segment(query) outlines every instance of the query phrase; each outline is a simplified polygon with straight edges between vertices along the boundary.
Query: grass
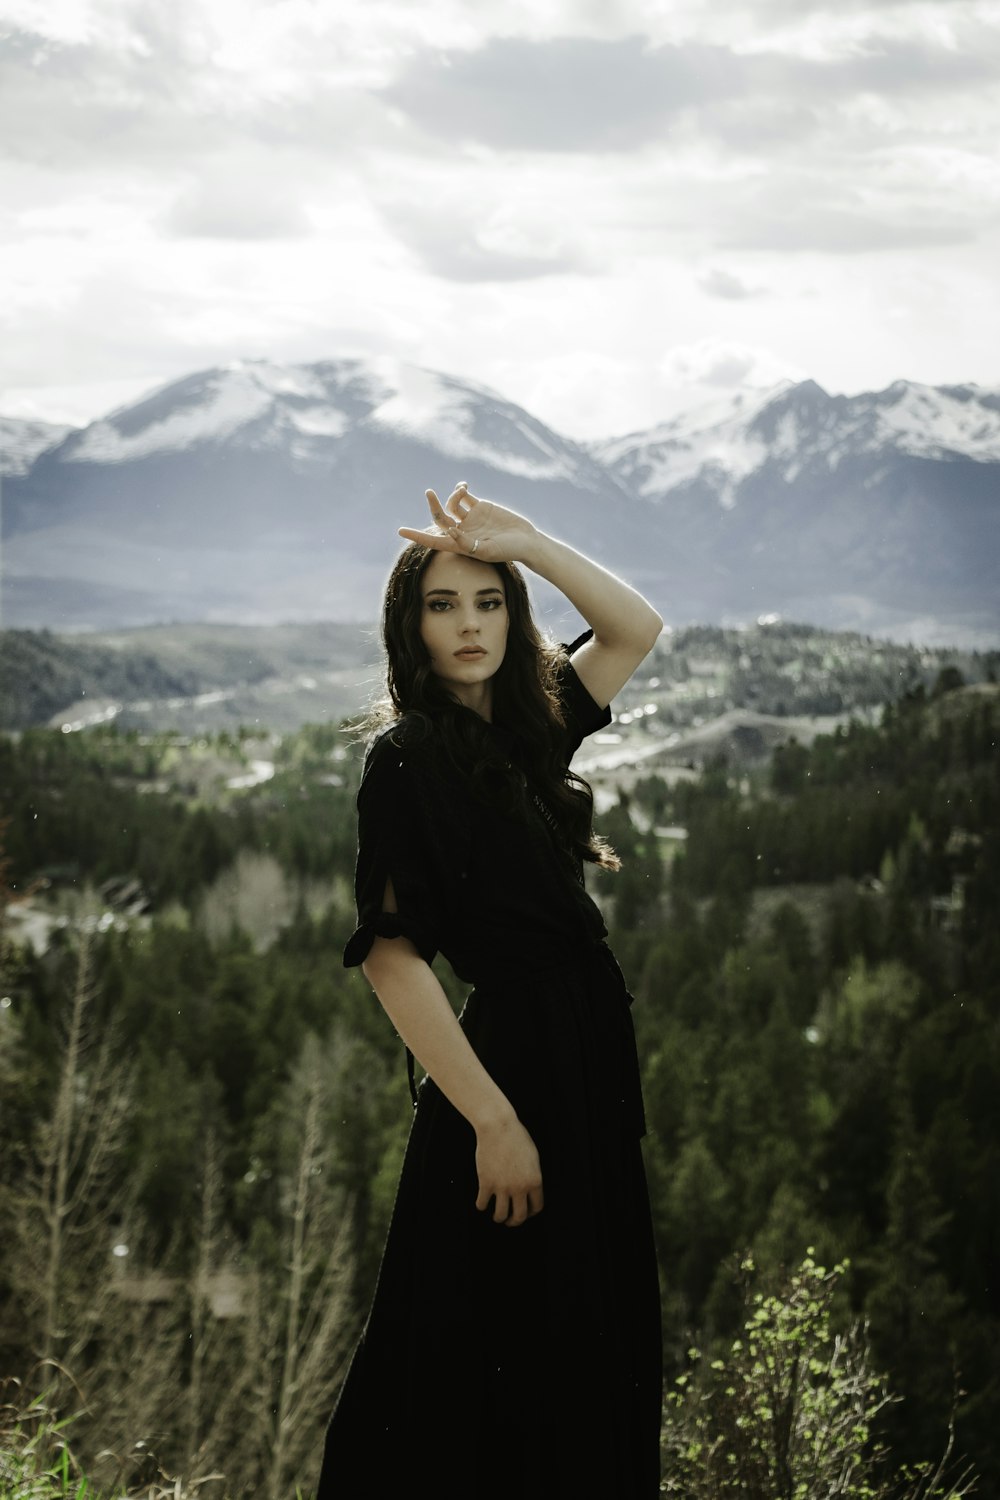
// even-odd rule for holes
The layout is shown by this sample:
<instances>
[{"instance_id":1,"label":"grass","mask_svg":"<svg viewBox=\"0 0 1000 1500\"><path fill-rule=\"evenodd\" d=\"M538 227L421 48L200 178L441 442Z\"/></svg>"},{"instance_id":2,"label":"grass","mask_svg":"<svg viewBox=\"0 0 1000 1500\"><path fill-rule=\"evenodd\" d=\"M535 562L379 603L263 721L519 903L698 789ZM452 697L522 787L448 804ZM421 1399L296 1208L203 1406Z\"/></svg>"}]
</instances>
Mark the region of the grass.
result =
<instances>
[{"instance_id":1,"label":"grass","mask_svg":"<svg viewBox=\"0 0 1000 1500\"><path fill-rule=\"evenodd\" d=\"M98 1487L82 1472L68 1440L68 1430L83 1412L59 1419L51 1406L52 1391L27 1399L18 1380L9 1378L0 1382L0 1500L194 1500L203 1485L222 1482L224 1476L216 1473L189 1480L158 1475L155 1479L129 1485L120 1481L108 1487ZM312 1500L296 1486L295 1500ZM113 1458L109 1453L99 1457Z\"/></svg>"},{"instance_id":2,"label":"grass","mask_svg":"<svg viewBox=\"0 0 1000 1500\"><path fill-rule=\"evenodd\" d=\"M0 1384L0 1500L192 1500L203 1484L224 1478L219 1473L188 1481L161 1476L131 1487L120 1480L109 1488L98 1488L81 1471L69 1443L68 1431L81 1413L59 1418L50 1404L51 1390L27 1399L19 1381L11 1377Z\"/></svg>"}]
</instances>

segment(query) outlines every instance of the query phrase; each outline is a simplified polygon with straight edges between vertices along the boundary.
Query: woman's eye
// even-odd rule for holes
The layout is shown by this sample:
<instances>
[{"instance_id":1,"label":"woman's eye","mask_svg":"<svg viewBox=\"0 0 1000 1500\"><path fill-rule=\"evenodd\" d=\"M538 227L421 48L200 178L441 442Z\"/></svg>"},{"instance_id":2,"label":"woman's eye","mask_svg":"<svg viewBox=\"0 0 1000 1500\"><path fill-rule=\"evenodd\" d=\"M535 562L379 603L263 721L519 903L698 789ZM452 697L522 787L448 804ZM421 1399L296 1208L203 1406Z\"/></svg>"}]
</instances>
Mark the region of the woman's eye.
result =
<instances>
[{"instance_id":1,"label":"woman's eye","mask_svg":"<svg viewBox=\"0 0 1000 1500\"><path fill-rule=\"evenodd\" d=\"M498 599L489 600L481 601L480 608L487 610L494 610L502 607L503 601Z\"/></svg>"},{"instance_id":2,"label":"woman's eye","mask_svg":"<svg viewBox=\"0 0 1000 1500\"><path fill-rule=\"evenodd\" d=\"M428 609L433 612L444 612L452 607L450 601L441 599L428 601Z\"/></svg>"}]
</instances>

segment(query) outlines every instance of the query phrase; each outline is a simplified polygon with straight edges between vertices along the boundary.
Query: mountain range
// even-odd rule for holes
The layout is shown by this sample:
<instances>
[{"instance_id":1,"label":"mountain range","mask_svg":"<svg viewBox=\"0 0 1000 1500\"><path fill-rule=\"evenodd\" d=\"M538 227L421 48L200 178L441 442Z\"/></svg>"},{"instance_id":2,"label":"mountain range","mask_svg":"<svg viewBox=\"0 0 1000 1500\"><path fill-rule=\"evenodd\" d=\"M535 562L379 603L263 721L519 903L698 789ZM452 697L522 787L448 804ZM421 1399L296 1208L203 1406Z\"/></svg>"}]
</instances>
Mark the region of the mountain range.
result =
<instances>
[{"instance_id":1,"label":"mountain range","mask_svg":"<svg viewBox=\"0 0 1000 1500\"><path fill-rule=\"evenodd\" d=\"M628 577L653 599L670 624L697 620L733 624L772 615L915 640L993 644L1000 636L1000 393L971 385L934 387L899 381L881 392L832 397L810 380L688 412L651 430L590 444L572 441L485 386L383 357L295 365L253 359L194 373L75 431L0 418L3 488L3 615L7 626L81 630L172 620L245 621L373 618L400 524L424 525L426 486L446 492L461 478L478 494L506 503Z\"/></svg>"}]
</instances>

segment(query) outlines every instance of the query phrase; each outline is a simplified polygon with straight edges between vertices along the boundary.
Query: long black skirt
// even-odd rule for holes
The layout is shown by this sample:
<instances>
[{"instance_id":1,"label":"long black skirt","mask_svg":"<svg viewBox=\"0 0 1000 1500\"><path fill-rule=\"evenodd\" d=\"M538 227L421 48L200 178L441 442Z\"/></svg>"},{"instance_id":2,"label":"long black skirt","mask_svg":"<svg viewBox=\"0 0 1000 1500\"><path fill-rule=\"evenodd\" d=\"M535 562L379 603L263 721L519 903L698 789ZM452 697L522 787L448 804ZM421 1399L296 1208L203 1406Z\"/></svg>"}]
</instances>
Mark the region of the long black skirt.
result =
<instances>
[{"instance_id":1,"label":"long black skirt","mask_svg":"<svg viewBox=\"0 0 1000 1500\"><path fill-rule=\"evenodd\" d=\"M544 1211L517 1228L506 1228L476 1209L475 1132L429 1079L420 1090L372 1308L329 1428L317 1500L381 1500L406 1493L417 1473L439 1500L479 1500L515 1494L528 1500L552 1500L600 1493L616 1500L650 1500L658 1494L661 1403L661 1337L657 1271L637 1120L638 1077L627 995L611 959L535 983L527 979L474 991L462 1016L467 1036L538 1145L545 1189Z\"/></svg>"}]
</instances>

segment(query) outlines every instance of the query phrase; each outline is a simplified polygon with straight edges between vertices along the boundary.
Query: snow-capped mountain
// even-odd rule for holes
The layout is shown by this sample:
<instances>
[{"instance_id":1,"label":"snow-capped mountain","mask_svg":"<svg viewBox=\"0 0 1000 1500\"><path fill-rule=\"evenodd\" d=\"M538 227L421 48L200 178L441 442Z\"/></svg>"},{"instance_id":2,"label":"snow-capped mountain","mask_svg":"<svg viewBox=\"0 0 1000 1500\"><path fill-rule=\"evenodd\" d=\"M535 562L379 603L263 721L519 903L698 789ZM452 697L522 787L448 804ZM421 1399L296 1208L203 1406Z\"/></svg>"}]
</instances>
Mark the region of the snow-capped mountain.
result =
<instances>
[{"instance_id":1,"label":"snow-capped mountain","mask_svg":"<svg viewBox=\"0 0 1000 1500\"><path fill-rule=\"evenodd\" d=\"M474 382L379 357L294 365L252 360L189 375L45 448L3 491L6 623L77 628L170 619L372 618L401 524L425 524L424 488L446 491L460 478L618 569L648 592L669 621L737 622L765 614L927 640L985 641L1000 638L1000 393L971 386L929 387L900 381L878 393L831 397L812 380L725 400L647 431L589 446L566 439L505 398Z\"/></svg>"},{"instance_id":2,"label":"snow-capped mountain","mask_svg":"<svg viewBox=\"0 0 1000 1500\"><path fill-rule=\"evenodd\" d=\"M386 357L367 360L351 359L308 365L281 365L265 361L240 361L169 384L137 404L122 408L74 435L56 455L59 463L121 464L226 443L231 451L281 452L298 468L327 463L333 446L360 426L382 435L413 440L458 463L481 462L502 473L540 481L565 480L586 489L603 488L607 479L582 448L561 438L488 388Z\"/></svg>"},{"instance_id":3,"label":"snow-capped mountain","mask_svg":"<svg viewBox=\"0 0 1000 1500\"><path fill-rule=\"evenodd\" d=\"M937 388L899 381L879 393L832 397L813 381L785 385L755 398L743 396L683 415L652 430L590 446L594 456L657 509L672 545L691 561L708 616L734 619L758 609L820 623L929 638L995 638L1000 630L1000 393L970 385Z\"/></svg>"},{"instance_id":4,"label":"snow-capped mountain","mask_svg":"<svg viewBox=\"0 0 1000 1500\"><path fill-rule=\"evenodd\" d=\"M397 527L428 523L425 487L446 493L462 478L473 490L524 508L547 529L578 538L581 544L622 567L641 537L646 505L587 452L486 387L394 360L374 357L295 365L251 360L192 374L77 431L40 456L24 479L8 484L5 501L8 618L78 626L169 617L266 620L278 617L369 617L376 611L381 582L398 545ZM616 527L607 524L609 504L616 512Z\"/></svg>"},{"instance_id":5,"label":"snow-capped mountain","mask_svg":"<svg viewBox=\"0 0 1000 1500\"><path fill-rule=\"evenodd\" d=\"M645 497L658 500L691 481L702 479L717 487L720 504L734 505L742 481L768 467L777 470L786 484L817 466L833 473L844 458L904 456L942 461L967 458L979 463L1000 463L1000 393L969 385L937 388L900 380L880 392L849 397L828 395L816 382L785 383L754 399L744 394L684 413L654 429L590 445L592 453Z\"/></svg>"},{"instance_id":6,"label":"snow-capped mountain","mask_svg":"<svg viewBox=\"0 0 1000 1500\"><path fill-rule=\"evenodd\" d=\"M73 428L65 424L57 424L36 420L0 416L0 478L25 475L38 456L49 448L58 444Z\"/></svg>"}]
</instances>

